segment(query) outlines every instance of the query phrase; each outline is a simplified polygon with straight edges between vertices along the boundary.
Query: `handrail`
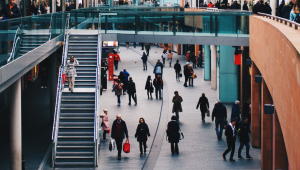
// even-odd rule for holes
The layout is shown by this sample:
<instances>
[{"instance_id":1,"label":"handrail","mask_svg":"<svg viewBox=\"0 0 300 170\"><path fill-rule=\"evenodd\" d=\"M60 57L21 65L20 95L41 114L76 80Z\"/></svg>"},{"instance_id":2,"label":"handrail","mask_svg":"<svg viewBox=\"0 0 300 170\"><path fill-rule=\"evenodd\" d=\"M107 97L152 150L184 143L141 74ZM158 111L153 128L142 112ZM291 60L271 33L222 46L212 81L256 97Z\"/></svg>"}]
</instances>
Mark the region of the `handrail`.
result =
<instances>
[{"instance_id":1,"label":"handrail","mask_svg":"<svg viewBox=\"0 0 300 170\"><path fill-rule=\"evenodd\" d=\"M49 29L49 42L51 40L51 36L52 28L52 24L53 14L52 12L51 17Z\"/></svg>"},{"instance_id":2,"label":"handrail","mask_svg":"<svg viewBox=\"0 0 300 170\"><path fill-rule=\"evenodd\" d=\"M66 57L67 59L66 55L67 53L68 37L69 22L70 18L70 13L68 13L67 16L66 24L65 29L66 27L65 31L64 40L63 52L62 63L61 63L64 67L66 63Z\"/></svg>"},{"instance_id":3,"label":"handrail","mask_svg":"<svg viewBox=\"0 0 300 170\"><path fill-rule=\"evenodd\" d=\"M13 46L10 56L7 60L7 63L10 62L11 58L15 59L14 58L14 54L15 48L17 43L20 38L19 37L16 39L18 32L20 29L20 27L18 27L15 34L14 39Z\"/></svg>"},{"instance_id":4,"label":"handrail","mask_svg":"<svg viewBox=\"0 0 300 170\"><path fill-rule=\"evenodd\" d=\"M271 15L264 13L258 12L258 15L269 18L270 19L276 20L277 22L280 21L280 23L283 23L283 20L286 26L288 22L289 23L289 27L293 27L294 24L295 31L296 29L297 31L299 26L300 28L300 24L290 20L276 16Z\"/></svg>"}]
</instances>

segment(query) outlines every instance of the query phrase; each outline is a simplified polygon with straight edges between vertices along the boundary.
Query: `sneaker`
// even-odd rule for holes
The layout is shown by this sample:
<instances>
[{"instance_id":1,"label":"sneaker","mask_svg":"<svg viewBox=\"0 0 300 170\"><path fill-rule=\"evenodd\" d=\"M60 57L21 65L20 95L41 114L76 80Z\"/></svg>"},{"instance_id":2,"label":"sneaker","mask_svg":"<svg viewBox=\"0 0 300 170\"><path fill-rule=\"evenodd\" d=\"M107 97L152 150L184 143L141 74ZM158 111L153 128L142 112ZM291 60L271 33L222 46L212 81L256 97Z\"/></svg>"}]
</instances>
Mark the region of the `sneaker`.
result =
<instances>
[{"instance_id":1,"label":"sneaker","mask_svg":"<svg viewBox=\"0 0 300 170\"><path fill-rule=\"evenodd\" d=\"M42 85L41 88L44 88Z\"/></svg>"},{"instance_id":2,"label":"sneaker","mask_svg":"<svg viewBox=\"0 0 300 170\"><path fill-rule=\"evenodd\" d=\"M245 159L241 156L238 156L239 161L240 160L244 160Z\"/></svg>"},{"instance_id":3,"label":"sneaker","mask_svg":"<svg viewBox=\"0 0 300 170\"><path fill-rule=\"evenodd\" d=\"M140 153L140 157L144 156L143 155L143 153Z\"/></svg>"},{"instance_id":4,"label":"sneaker","mask_svg":"<svg viewBox=\"0 0 300 170\"><path fill-rule=\"evenodd\" d=\"M247 156L246 159L254 159L250 156Z\"/></svg>"},{"instance_id":5,"label":"sneaker","mask_svg":"<svg viewBox=\"0 0 300 170\"><path fill-rule=\"evenodd\" d=\"M121 160L121 156L118 156L118 160Z\"/></svg>"},{"instance_id":6,"label":"sneaker","mask_svg":"<svg viewBox=\"0 0 300 170\"><path fill-rule=\"evenodd\" d=\"M120 106L120 103L118 103L118 106Z\"/></svg>"}]
</instances>

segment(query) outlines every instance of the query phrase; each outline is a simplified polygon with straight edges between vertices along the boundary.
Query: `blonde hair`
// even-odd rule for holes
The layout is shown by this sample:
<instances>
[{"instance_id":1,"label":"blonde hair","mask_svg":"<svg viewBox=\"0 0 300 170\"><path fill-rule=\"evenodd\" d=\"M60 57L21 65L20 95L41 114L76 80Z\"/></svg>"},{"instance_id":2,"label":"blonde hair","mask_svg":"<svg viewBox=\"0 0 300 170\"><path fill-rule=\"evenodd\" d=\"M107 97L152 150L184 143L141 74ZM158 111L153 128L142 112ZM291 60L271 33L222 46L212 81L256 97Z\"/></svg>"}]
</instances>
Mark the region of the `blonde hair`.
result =
<instances>
[{"instance_id":1,"label":"blonde hair","mask_svg":"<svg viewBox=\"0 0 300 170\"><path fill-rule=\"evenodd\" d=\"M286 2L285 4L286 6L289 5L289 2Z\"/></svg>"}]
</instances>

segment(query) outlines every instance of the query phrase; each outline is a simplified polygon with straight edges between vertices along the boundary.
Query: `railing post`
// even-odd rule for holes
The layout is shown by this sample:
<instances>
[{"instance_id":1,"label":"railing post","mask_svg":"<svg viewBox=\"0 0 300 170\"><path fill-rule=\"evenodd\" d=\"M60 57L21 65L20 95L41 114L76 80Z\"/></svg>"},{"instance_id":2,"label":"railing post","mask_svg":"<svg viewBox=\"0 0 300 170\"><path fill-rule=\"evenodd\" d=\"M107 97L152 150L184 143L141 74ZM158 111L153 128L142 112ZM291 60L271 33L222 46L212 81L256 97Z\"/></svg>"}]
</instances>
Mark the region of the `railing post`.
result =
<instances>
[{"instance_id":1,"label":"railing post","mask_svg":"<svg viewBox=\"0 0 300 170\"><path fill-rule=\"evenodd\" d=\"M177 16L173 15L173 29L172 29L174 37L176 34L176 17ZM174 7L174 9L175 9L175 8Z\"/></svg>"},{"instance_id":2,"label":"railing post","mask_svg":"<svg viewBox=\"0 0 300 170\"><path fill-rule=\"evenodd\" d=\"M218 35L218 15L215 15L215 37L219 36Z\"/></svg>"},{"instance_id":3,"label":"railing post","mask_svg":"<svg viewBox=\"0 0 300 170\"><path fill-rule=\"evenodd\" d=\"M213 31L213 26L212 21L213 23L212 15L210 15L210 32L212 35Z\"/></svg>"}]
</instances>

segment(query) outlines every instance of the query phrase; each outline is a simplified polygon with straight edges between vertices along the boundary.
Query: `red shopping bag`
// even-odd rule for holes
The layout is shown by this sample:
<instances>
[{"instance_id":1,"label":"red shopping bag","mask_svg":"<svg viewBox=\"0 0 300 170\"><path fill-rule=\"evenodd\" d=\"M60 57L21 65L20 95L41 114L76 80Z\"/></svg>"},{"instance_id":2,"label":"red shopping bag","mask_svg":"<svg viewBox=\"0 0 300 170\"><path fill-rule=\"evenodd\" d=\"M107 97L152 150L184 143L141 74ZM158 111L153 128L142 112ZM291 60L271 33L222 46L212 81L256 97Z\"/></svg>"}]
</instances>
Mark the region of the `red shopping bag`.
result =
<instances>
[{"instance_id":1,"label":"red shopping bag","mask_svg":"<svg viewBox=\"0 0 300 170\"><path fill-rule=\"evenodd\" d=\"M66 75L64 74L62 74L63 82L62 83L64 84L66 80Z\"/></svg>"},{"instance_id":2,"label":"red shopping bag","mask_svg":"<svg viewBox=\"0 0 300 170\"><path fill-rule=\"evenodd\" d=\"M129 139L127 139L125 143L123 145L123 151L126 153L130 153L130 146Z\"/></svg>"}]
</instances>

